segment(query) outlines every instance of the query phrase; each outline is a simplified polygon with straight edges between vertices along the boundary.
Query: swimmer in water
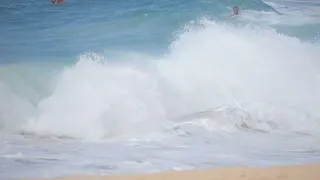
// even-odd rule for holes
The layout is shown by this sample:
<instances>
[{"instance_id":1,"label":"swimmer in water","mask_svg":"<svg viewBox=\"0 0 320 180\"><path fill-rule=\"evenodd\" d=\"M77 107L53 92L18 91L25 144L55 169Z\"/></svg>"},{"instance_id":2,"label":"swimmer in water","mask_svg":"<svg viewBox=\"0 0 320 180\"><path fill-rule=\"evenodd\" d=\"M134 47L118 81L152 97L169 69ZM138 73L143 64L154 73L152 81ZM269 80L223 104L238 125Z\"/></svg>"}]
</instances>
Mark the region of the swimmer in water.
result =
<instances>
[{"instance_id":1,"label":"swimmer in water","mask_svg":"<svg viewBox=\"0 0 320 180\"><path fill-rule=\"evenodd\" d=\"M239 14L239 10L238 7L234 7L233 10L234 15L238 15Z\"/></svg>"},{"instance_id":2,"label":"swimmer in water","mask_svg":"<svg viewBox=\"0 0 320 180\"><path fill-rule=\"evenodd\" d=\"M231 17L239 15L239 11L238 7L233 7L233 14L232 14L228 17Z\"/></svg>"},{"instance_id":3,"label":"swimmer in water","mask_svg":"<svg viewBox=\"0 0 320 180\"><path fill-rule=\"evenodd\" d=\"M233 15L239 15L239 8L237 7L233 7Z\"/></svg>"},{"instance_id":4,"label":"swimmer in water","mask_svg":"<svg viewBox=\"0 0 320 180\"><path fill-rule=\"evenodd\" d=\"M64 4L65 2L65 0L51 0L51 4Z\"/></svg>"}]
</instances>

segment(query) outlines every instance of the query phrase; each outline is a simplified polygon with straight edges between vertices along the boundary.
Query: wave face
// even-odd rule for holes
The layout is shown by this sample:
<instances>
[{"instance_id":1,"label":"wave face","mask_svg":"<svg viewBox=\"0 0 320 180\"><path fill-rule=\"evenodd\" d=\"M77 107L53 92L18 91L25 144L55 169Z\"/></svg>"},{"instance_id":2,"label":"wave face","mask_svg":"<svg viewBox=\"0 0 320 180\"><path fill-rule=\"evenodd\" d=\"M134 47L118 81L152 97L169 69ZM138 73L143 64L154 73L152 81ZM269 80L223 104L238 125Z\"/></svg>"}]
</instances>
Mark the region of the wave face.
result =
<instances>
[{"instance_id":1,"label":"wave face","mask_svg":"<svg viewBox=\"0 0 320 180\"><path fill-rule=\"evenodd\" d=\"M319 56L320 3L295 1L219 0L192 1L186 0L164 1L69 1L64 5L53 6L44 1L33 1L23 2L5 0L0 6L0 16L4 18L0 32L3 38L0 43L0 169L0 178L42 177L68 175L83 173L131 173L178 169L200 168L219 165L271 165L287 163L315 162L319 160L320 116L318 108L320 104L320 71ZM240 16L229 17L233 6L240 7Z\"/></svg>"}]
</instances>

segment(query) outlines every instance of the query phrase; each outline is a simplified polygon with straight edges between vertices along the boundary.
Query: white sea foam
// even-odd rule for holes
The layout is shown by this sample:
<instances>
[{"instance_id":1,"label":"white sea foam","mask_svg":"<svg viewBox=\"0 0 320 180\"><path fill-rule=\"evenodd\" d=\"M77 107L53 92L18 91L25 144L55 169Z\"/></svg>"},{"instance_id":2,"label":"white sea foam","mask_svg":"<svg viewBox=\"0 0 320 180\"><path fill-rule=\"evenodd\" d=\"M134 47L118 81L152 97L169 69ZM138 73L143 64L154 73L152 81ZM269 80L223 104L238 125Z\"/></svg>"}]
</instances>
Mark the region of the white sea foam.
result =
<instances>
[{"instance_id":1,"label":"white sea foam","mask_svg":"<svg viewBox=\"0 0 320 180\"><path fill-rule=\"evenodd\" d=\"M237 27L204 20L199 25L189 26L177 36L177 40L172 43L168 54L146 61L141 57L140 61L128 59L120 62L108 62L105 57L92 53L82 55L77 63L64 69L55 77L48 96L43 98L35 107L36 111L31 118L15 116L27 124L21 127L23 130L38 134L54 135L88 139L98 139L117 136L129 136L133 134L159 131L169 122L186 121L180 118L188 115L190 121L203 118L191 114L223 106L227 107L222 113L213 111L206 115L207 121L199 120L200 125L208 126L212 130L235 131L243 129L256 129L270 132L274 130L286 132L299 132L309 134L317 134L319 127L319 113L317 108L320 104L320 97L316 94L320 91L318 57L320 57L320 49L318 45L302 42L295 38L279 34L273 30L254 27ZM1 122L8 122L14 112L10 106L1 106ZM8 92L0 95L9 98Z\"/></svg>"}]
</instances>

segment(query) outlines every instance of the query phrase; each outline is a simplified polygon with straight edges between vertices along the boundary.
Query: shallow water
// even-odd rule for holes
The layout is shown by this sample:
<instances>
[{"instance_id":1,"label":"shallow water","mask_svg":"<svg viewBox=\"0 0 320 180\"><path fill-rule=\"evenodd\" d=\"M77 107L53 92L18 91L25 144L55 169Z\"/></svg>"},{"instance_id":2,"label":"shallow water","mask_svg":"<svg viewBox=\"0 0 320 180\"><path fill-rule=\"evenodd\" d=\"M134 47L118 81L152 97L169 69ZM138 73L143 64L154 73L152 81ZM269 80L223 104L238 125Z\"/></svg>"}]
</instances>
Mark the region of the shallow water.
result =
<instances>
[{"instance_id":1,"label":"shallow water","mask_svg":"<svg viewBox=\"0 0 320 180\"><path fill-rule=\"evenodd\" d=\"M112 1L78 2L70 0L65 5L52 5L48 2L5 0L0 6L1 23L0 62L0 179L28 177L54 177L78 174L114 174L152 172L174 169L194 169L218 166L258 166L320 162L320 132L319 111L320 70L319 63L320 3L312 1L282 1L262 2L257 0L229 1L191 1L187 0L163 1ZM228 18L234 5L240 7L240 16Z\"/></svg>"}]
</instances>

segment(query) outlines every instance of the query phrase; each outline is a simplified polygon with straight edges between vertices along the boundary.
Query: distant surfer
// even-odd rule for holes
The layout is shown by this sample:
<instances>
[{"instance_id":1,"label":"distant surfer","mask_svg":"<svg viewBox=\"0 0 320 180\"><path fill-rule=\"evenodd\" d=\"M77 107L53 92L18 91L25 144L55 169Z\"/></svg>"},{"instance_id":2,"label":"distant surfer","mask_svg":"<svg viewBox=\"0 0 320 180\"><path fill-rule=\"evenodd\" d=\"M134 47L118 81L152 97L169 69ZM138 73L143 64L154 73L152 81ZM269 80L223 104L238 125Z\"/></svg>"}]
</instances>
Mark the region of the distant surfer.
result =
<instances>
[{"instance_id":1,"label":"distant surfer","mask_svg":"<svg viewBox=\"0 0 320 180\"><path fill-rule=\"evenodd\" d=\"M65 2L65 0L51 0L51 4L64 4Z\"/></svg>"}]
</instances>

